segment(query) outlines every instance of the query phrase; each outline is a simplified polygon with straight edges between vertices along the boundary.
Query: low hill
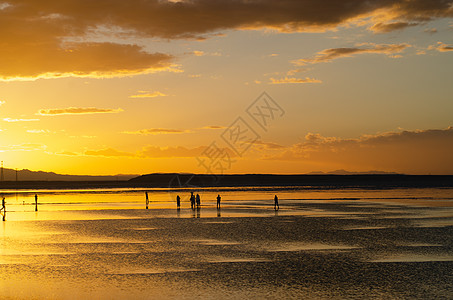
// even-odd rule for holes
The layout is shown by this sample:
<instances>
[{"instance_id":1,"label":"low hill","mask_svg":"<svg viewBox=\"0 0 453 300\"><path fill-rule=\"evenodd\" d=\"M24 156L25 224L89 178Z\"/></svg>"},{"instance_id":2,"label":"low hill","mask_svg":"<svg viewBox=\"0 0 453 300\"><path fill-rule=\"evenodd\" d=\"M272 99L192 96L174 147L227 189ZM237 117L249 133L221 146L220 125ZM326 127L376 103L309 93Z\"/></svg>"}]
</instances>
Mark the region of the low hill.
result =
<instances>
[{"instance_id":1,"label":"low hill","mask_svg":"<svg viewBox=\"0 0 453 300\"><path fill-rule=\"evenodd\" d=\"M443 187L453 187L453 175L414 175L392 174L364 174L342 175L311 175L307 174L299 175L252 174L238 174L220 175L198 174L155 173L153 174L144 175L128 180L130 184L152 187L188 188L193 187L228 187L251 186L280 186L284 187L299 186L310 188L389 188L406 187L410 188Z\"/></svg>"},{"instance_id":2,"label":"low hill","mask_svg":"<svg viewBox=\"0 0 453 300\"><path fill-rule=\"evenodd\" d=\"M4 168L3 173L4 181L16 181L16 173L17 175L17 181L126 181L130 179L139 176L137 175L120 175L102 176L80 175L69 175L59 174L52 172L36 171L32 171L27 169L17 170L18 171L12 169Z\"/></svg>"}]
</instances>

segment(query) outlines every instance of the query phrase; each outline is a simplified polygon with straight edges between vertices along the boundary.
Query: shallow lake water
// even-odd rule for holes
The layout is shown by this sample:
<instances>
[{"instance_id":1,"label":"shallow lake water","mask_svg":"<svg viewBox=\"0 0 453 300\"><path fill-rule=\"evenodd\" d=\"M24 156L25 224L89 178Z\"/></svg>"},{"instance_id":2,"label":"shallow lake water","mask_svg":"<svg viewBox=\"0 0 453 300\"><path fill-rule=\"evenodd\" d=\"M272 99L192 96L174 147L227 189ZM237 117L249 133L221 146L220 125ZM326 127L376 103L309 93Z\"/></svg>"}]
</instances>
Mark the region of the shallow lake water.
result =
<instances>
[{"instance_id":1,"label":"shallow lake water","mask_svg":"<svg viewBox=\"0 0 453 300\"><path fill-rule=\"evenodd\" d=\"M191 189L130 189L69 191L3 191L7 209L5 221L0 223L0 288L3 299L145 299L226 298L230 299L347 298L453 298L453 189L328 190L274 188L208 188L193 190L201 196L201 207L192 211L188 199ZM273 196L278 194L280 210L274 211ZM216 194L222 195L221 210L216 209ZM181 196L181 209L176 209L176 194ZM145 190L149 194L150 206L145 209ZM35 193L38 197L38 206L35 212Z\"/></svg>"}]
</instances>

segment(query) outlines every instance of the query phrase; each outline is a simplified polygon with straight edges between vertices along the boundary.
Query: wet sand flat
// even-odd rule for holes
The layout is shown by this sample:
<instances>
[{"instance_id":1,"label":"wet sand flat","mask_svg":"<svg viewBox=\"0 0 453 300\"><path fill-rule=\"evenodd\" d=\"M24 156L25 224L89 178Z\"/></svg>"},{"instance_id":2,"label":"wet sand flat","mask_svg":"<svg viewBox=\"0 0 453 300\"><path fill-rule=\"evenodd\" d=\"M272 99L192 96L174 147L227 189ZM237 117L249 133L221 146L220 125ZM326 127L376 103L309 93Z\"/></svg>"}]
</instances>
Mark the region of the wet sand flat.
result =
<instances>
[{"instance_id":1,"label":"wet sand flat","mask_svg":"<svg viewBox=\"0 0 453 300\"><path fill-rule=\"evenodd\" d=\"M280 197L280 210L274 212L271 197L244 192L226 198L221 210L216 210L214 200L205 200L199 210L191 210L186 201L178 211L167 200L155 201L147 211L134 200L119 207L102 205L87 209L70 209L78 206L68 201L64 194L59 195L62 205L58 206L51 196L40 195L44 203L36 213L20 199L9 201L14 209L7 213L7 221L0 223L0 287L2 299L230 299L284 299L293 298L336 299L355 298L404 299L453 298L453 209L450 205L451 190L433 192L426 191L394 193L393 198L386 192L373 191L339 192L344 196L320 194L316 198L300 192L284 194ZM429 195L434 195L445 204L440 205ZM203 199L215 199L205 194Z\"/></svg>"}]
</instances>

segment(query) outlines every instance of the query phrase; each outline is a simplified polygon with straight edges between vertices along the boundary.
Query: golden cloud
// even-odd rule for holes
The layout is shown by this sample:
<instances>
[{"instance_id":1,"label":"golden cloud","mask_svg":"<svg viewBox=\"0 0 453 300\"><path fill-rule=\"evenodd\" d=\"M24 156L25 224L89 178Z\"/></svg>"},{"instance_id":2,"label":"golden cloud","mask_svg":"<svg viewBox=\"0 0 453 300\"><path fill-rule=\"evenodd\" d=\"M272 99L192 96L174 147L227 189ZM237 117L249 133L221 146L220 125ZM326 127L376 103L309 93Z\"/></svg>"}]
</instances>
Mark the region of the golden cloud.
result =
<instances>
[{"instance_id":1,"label":"golden cloud","mask_svg":"<svg viewBox=\"0 0 453 300\"><path fill-rule=\"evenodd\" d=\"M211 126L206 126L201 129L221 129L226 128L225 126L213 125L209 125Z\"/></svg>"},{"instance_id":2,"label":"golden cloud","mask_svg":"<svg viewBox=\"0 0 453 300\"><path fill-rule=\"evenodd\" d=\"M149 135L166 134L175 134L188 133L192 131L186 130L173 129L159 128L154 128L150 129L144 129L136 131L126 131L122 133L133 134Z\"/></svg>"},{"instance_id":3,"label":"golden cloud","mask_svg":"<svg viewBox=\"0 0 453 300\"><path fill-rule=\"evenodd\" d=\"M437 46L430 46L429 48L430 50L435 49L440 52L446 52L453 51L453 47L452 45L448 45L438 41Z\"/></svg>"},{"instance_id":4,"label":"golden cloud","mask_svg":"<svg viewBox=\"0 0 453 300\"><path fill-rule=\"evenodd\" d=\"M157 91L152 92L144 91L139 91L139 94L137 94L129 96L129 98L149 98L162 97L167 96L167 95L161 92Z\"/></svg>"},{"instance_id":5,"label":"golden cloud","mask_svg":"<svg viewBox=\"0 0 453 300\"><path fill-rule=\"evenodd\" d=\"M282 149L286 148L285 146L272 142L268 142L256 141L252 143L256 148L265 149L273 150L274 149Z\"/></svg>"},{"instance_id":6,"label":"golden cloud","mask_svg":"<svg viewBox=\"0 0 453 300\"><path fill-rule=\"evenodd\" d=\"M109 113L118 113L124 111L120 108L116 109L108 109L89 107L91 108L84 108L68 107L70 108L58 109L42 109L38 111L37 115L49 116L62 115L73 115L88 114Z\"/></svg>"},{"instance_id":7,"label":"golden cloud","mask_svg":"<svg viewBox=\"0 0 453 300\"><path fill-rule=\"evenodd\" d=\"M332 61L332 60L344 57L351 57L355 55L362 54L380 54L393 55L396 53L400 53L407 48L412 46L408 44L404 43L402 44L365 44L360 47L340 48L332 48L323 50L317 53L313 58L301 59L292 62L295 64L300 65L313 64Z\"/></svg>"},{"instance_id":8,"label":"golden cloud","mask_svg":"<svg viewBox=\"0 0 453 300\"><path fill-rule=\"evenodd\" d=\"M3 118L3 121L8 122L24 122L39 121L39 119L19 119L15 118L17 119L9 118Z\"/></svg>"},{"instance_id":9,"label":"golden cloud","mask_svg":"<svg viewBox=\"0 0 453 300\"><path fill-rule=\"evenodd\" d=\"M171 69L172 56L160 53L147 53L138 46L134 45L122 45L110 43L73 43L62 47L58 41L40 43L34 42L30 45L15 44L0 48L0 56L6 58L0 66L0 80L27 80L39 78L82 77L95 77L99 78L125 76Z\"/></svg>"},{"instance_id":10,"label":"golden cloud","mask_svg":"<svg viewBox=\"0 0 453 300\"><path fill-rule=\"evenodd\" d=\"M25 144L15 145L1 146L0 149L0 151L39 151L44 150L48 147L47 146L42 144L24 143Z\"/></svg>"},{"instance_id":11,"label":"golden cloud","mask_svg":"<svg viewBox=\"0 0 453 300\"><path fill-rule=\"evenodd\" d=\"M417 23L399 22L392 22L390 23L377 23L373 25L370 29L375 32L384 33L390 32L392 31L405 29L405 28L418 25Z\"/></svg>"},{"instance_id":12,"label":"golden cloud","mask_svg":"<svg viewBox=\"0 0 453 300\"><path fill-rule=\"evenodd\" d=\"M307 77L305 78L300 78L287 77L279 79L270 78L271 81L270 84L279 84L298 83L323 83L321 82L323 81L312 78Z\"/></svg>"}]
</instances>

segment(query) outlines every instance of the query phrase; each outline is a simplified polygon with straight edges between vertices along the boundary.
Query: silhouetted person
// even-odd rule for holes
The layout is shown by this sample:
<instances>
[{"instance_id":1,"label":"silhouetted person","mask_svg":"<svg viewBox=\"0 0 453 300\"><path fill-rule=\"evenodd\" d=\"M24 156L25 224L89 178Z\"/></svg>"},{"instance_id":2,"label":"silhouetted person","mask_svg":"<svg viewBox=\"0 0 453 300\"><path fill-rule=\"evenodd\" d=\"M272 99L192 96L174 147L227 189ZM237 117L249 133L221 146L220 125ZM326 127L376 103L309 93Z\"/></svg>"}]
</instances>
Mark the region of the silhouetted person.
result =
<instances>
[{"instance_id":1,"label":"silhouetted person","mask_svg":"<svg viewBox=\"0 0 453 300\"><path fill-rule=\"evenodd\" d=\"M149 192L145 191L146 203L146 209L148 209L149 202L149 198L148 193Z\"/></svg>"},{"instance_id":2,"label":"silhouetted person","mask_svg":"<svg viewBox=\"0 0 453 300\"><path fill-rule=\"evenodd\" d=\"M38 197L36 193L35 196L35 211L38 211Z\"/></svg>"},{"instance_id":3,"label":"silhouetted person","mask_svg":"<svg viewBox=\"0 0 453 300\"><path fill-rule=\"evenodd\" d=\"M191 208L194 209L195 207L195 197L192 191L191 193L190 200L191 204Z\"/></svg>"},{"instance_id":4,"label":"silhouetted person","mask_svg":"<svg viewBox=\"0 0 453 300\"><path fill-rule=\"evenodd\" d=\"M2 209L1 207L0 212L2 212L2 216L3 216L2 220L5 221L6 219L6 207L5 198L3 198L2 201Z\"/></svg>"},{"instance_id":5,"label":"silhouetted person","mask_svg":"<svg viewBox=\"0 0 453 300\"><path fill-rule=\"evenodd\" d=\"M217 199L217 209L220 209L221 196L218 194Z\"/></svg>"},{"instance_id":6,"label":"silhouetted person","mask_svg":"<svg viewBox=\"0 0 453 300\"><path fill-rule=\"evenodd\" d=\"M197 207L200 207L201 203L201 199L198 193L196 196L196 201Z\"/></svg>"},{"instance_id":7,"label":"silhouetted person","mask_svg":"<svg viewBox=\"0 0 453 300\"><path fill-rule=\"evenodd\" d=\"M180 207L180 197L181 196L177 195L176 199L177 205L178 210Z\"/></svg>"},{"instance_id":8,"label":"silhouetted person","mask_svg":"<svg viewBox=\"0 0 453 300\"><path fill-rule=\"evenodd\" d=\"M277 195L275 195L274 200L274 210L278 210L279 208L278 198Z\"/></svg>"}]
</instances>

